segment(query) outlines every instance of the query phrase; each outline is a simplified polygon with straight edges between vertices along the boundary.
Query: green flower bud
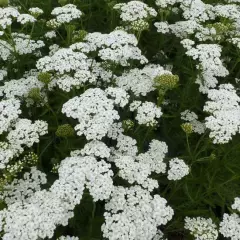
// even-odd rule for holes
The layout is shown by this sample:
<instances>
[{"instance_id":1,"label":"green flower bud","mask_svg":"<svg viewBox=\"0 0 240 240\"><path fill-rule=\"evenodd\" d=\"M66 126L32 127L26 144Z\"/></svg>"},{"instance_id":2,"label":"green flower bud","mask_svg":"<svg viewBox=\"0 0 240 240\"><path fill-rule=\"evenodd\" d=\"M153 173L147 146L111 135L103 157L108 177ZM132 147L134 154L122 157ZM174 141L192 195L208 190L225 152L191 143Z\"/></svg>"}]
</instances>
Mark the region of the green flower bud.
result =
<instances>
[{"instance_id":1,"label":"green flower bud","mask_svg":"<svg viewBox=\"0 0 240 240\"><path fill-rule=\"evenodd\" d=\"M34 153L34 152L30 152L24 156L23 161L25 163L30 164L28 165L33 165L33 166L37 164L39 159L37 155L37 154Z\"/></svg>"},{"instance_id":2,"label":"green flower bud","mask_svg":"<svg viewBox=\"0 0 240 240\"><path fill-rule=\"evenodd\" d=\"M38 88L33 88L29 91L28 96L28 97L32 99L36 102L41 101L41 96L40 89Z\"/></svg>"},{"instance_id":3,"label":"green flower bud","mask_svg":"<svg viewBox=\"0 0 240 240\"><path fill-rule=\"evenodd\" d=\"M57 163L53 165L51 172L56 173L58 173L58 170L60 165L61 164Z\"/></svg>"},{"instance_id":4,"label":"green flower bud","mask_svg":"<svg viewBox=\"0 0 240 240\"><path fill-rule=\"evenodd\" d=\"M57 130L56 132L56 136L61 137L65 137L65 138L69 137L74 136L74 131L73 127L69 124L63 124L65 125L60 125Z\"/></svg>"},{"instance_id":5,"label":"green flower bud","mask_svg":"<svg viewBox=\"0 0 240 240\"><path fill-rule=\"evenodd\" d=\"M122 124L123 122L123 129L127 131L133 129L134 127L134 122L132 120L128 119L127 120L123 120Z\"/></svg>"},{"instance_id":6,"label":"green flower bud","mask_svg":"<svg viewBox=\"0 0 240 240\"><path fill-rule=\"evenodd\" d=\"M143 20L139 20L135 21L131 23L131 29L135 31L141 32L141 31L149 29L149 23Z\"/></svg>"},{"instance_id":7,"label":"green flower bud","mask_svg":"<svg viewBox=\"0 0 240 240\"><path fill-rule=\"evenodd\" d=\"M57 20L56 19L52 19L46 22L46 26L52 29L55 29L61 26L61 23L57 22Z\"/></svg>"},{"instance_id":8,"label":"green flower bud","mask_svg":"<svg viewBox=\"0 0 240 240\"><path fill-rule=\"evenodd\" d=\"M181 127L185 133L189 135L193 132L193 128L192 124L188 123L183 123L181 126Z\"/></svg>"},{"instance_id":9,"label":"green flower bud","mask_svg":"<svg viewBox=\"0 0 240 240\"><path fill-rule=\"evenodd\" d=\"M164 91L169 90L170 90L176 87L179 81L179 77L177 75L167 74L163 74L159 76L158 76L154 79L155 87L159 89L166 90Z\"/></svg>"},{"instance_id":10,"label":"green flower bud","mask_svg":"<svg viewBox=\"0 0 240 240\"><path fill-rule=\"evenodd\" d=\"M38 75L38 79L41 83L42 82L47 85L48 84L51 82L51 74L46 72L41 72L43 73L39 73Z\"/></svg>"}]
</instances>

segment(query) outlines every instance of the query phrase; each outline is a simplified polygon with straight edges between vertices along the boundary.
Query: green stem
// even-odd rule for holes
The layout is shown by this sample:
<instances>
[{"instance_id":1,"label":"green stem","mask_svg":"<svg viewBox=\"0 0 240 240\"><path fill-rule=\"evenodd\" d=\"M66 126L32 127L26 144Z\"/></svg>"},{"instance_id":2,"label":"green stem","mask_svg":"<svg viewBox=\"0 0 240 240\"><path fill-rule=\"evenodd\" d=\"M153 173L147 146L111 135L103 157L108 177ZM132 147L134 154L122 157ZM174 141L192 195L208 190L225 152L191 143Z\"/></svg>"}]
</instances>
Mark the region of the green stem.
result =
<instances>
[{"instance_id":1,"label":"green stem","mask_svg":"<svg viewBox=\"0 0 240 240\"><path fill-rule=\"evenodd\" d=\"M95 216L96 207L96 203L94 201L93 203L93 207L92 211L90 224L89 229L89 239L91 239L93 226L93 220Z\"/></svg>"},{"instance_id":2,"label":"green stem","mask_svg":"<svg viewBox=\"0 0 240 240\"><path fill-rule=\"evenodd\" d=\"M191 158L192 161L193 159L193 157L190 147L188 134L186 134L186 139L188 152Z\"/></svg>"}]
</instances>

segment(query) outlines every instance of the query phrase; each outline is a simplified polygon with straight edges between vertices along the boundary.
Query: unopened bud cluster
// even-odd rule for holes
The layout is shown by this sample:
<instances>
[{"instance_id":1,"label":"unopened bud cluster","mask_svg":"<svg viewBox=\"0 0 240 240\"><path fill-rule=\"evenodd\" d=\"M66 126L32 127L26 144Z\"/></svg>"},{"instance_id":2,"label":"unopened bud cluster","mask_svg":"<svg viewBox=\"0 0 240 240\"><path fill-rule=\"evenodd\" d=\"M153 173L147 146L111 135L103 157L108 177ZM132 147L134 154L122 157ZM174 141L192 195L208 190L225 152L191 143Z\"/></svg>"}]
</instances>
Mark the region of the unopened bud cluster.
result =
<instances>
[{"instance_id":1,"label":"unopened bud cluster","mask_svg":"<svg viewBox=\"0 0 240 240\"><path fill-rule=\"evenodd\" d=\"M165 91L170 90L176 87L177 87L177 85L179 81L179 77L177 75L167 74L163 74L159 76L158 76L154 79L155 85L156 88L160 89L165 90Z\"/></svg>"},{"instance_id":2,"label":"unopened bud cluster","mask_svg":"<svg viewBox=\"0 0 240 240\"><path fill-rule=\"evenodd\" d=\"M69 124L63 124L65 125L60 125L57 130L56 132L56 136L61 137L65 137L65 138L69 137L74 136L74 131L73 127Z\"/></svg>"},{"instance_id":3,"label":"unopened bud cluster","mask_svg":"<svg viewBox=\"0 0 240 240\"><path fill-rule=\"evenodd\" d=\"M32 99L36 102L41 101L41 97L42 99L41 95L40 90L39 88L32 88L29 92L28 97Z\"/></svg>"},{"instance_id":4,"label":"unopened bud cluster","mask_svg":"<svg viewBox=\"0 0 240 240\"><path fill-rule=\"evenodd\" d=\"M182 130L187 134L189 135L190 134L193 132L193 128L192 124L188 123L183 123L181 126Z\"/></svg>"},{"instance_id":5,"label":"unopened bud cluster","mask_svg":"<svg viewBox=\"0 0 240 240\"><path fill-rule=\"evenodd\" d=\"M51 74L46 72L42 72L38 74L38 80L43 83L47 85L48 84L50 83L51 79Z\"/></svg>"},{"instance_id":6,"label":"unopened bud cluster","mask_svg":"<svg viewBox=\"0 0 240 240\"><path fill-rule=\"evenodd\" d=\"M128 119L127 120L123 120L123 126L124 130L128 131L129 130L133 129L134 125L134 122L132 120Z\"/></svg>"}]
</instances>

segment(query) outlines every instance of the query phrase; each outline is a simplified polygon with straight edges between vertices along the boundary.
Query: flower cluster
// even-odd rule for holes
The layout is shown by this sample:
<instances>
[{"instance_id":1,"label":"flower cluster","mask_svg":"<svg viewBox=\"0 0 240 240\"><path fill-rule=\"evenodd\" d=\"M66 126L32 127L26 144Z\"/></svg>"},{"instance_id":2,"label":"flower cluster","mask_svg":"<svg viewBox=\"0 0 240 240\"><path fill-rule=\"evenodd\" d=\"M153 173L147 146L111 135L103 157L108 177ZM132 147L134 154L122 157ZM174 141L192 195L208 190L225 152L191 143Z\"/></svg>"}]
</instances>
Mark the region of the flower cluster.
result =
<instances>
[{"instance_id":1,"label":"flower cluster","mask_svg":"<svg viewBox=\"0 0 240 240\"><path fill-rule=\"evenodd\" d=\"M169 165L170 169L168 171L168 176L167 176L169 180L179 180L183 178L185 176L189 174L189 169L188 165L186 165L184 161L180 159L176 158L170 160Z\"/></svg>"},{"instance_id":2,"label":"flower cluster","mask_svg":"<svg viewBox=\"0 0 240 240\"><path fill-rule=\"evenodd\" d=\"M75 97L71 99L63 105L62 112L66 114L67 116L78 120L79 124L75 128L79 136L84 134L88 140L99 140L104 137L115 120L119 119L118 111L114 110L114 101L108 98L105 92L99 88L93 88L86 91L79 97Z\"/></svg>"},{"instance_id":3,"label":"flower cluster","mask_svg":"<svg viewBox=\"0 0 240 240\"><path fill-rule=\"evenodd\" d=\"M211 116L205 118L206 122L205 124L208 129L210 129L210 137L213 138L213 142L221 144L229 142L235 134L240 132L240 97L236 94L236 90L234 88L231 84L223 84L219 86L219 89L213 89L208 91L208 97L211 101L207 101L204 107L204 111L208 112Z\"/></svg>"},{"instance_id":4,"label":"flower cluster","mask_svg":"<svg viewBox=\"0 0 240 240\"><path fill-rule=\"evenodd\" d=\"M157 226L161 225L165 225L171 219L173 215L173 211L171 207L166 206L167 202L164 198L162 198L158 195L151 196L148 191L144 190L140 187L136 186L136 187L125 188L121 187L115 187L111 195L111 200L107 203L105 207L106 211L104 215L105 221L102 227L103 236L109 239L121 239L132 240L137 239L141 240L148 239L152 239L156 235L157 231Z\"/></svg>"},{"instance_id":5,"label":"flower cluster","mask_svg":"<svg viewBox=\"0 0 240 240\"><path fill-rule=\"evenodd\" d=\"M198 116L195 113L188 110L185 110L185 111L181 113L181 119L185 121L186 121L186 123L190 124L192 128L192 131L199 134L203 134L205 132L205 128L206 128L204 123L203 123L198 120Z\"/></svg>"},{"instance_id":6,"label":"flower cluster","mask_svg":"<svg viewBox=\"0 0 240 240\"><path fill-rule=\"evenodd\" d=\"M212 219L208 219L200 217L194 218L186 217L185 219L185 223L184 228L190 231L191 233L195 238L195 239L204 240L216 240L218 237L218 233L216 224L213 223Z\"/></svg>"},{"instance_id":7,"label":"flower cluster","mask_svg":"<svg viewBox=\"0 0 240 240\"><path fill-rule=\"evenodd\" d=\"M151 102L146 102L134 101L134 102L130 104L130 111L137 111L136 119L140 125L141 124L148 126L155 126L157 123L157 119L159 119L161 117L162 113L161 108L159 107L155 104Z\"/></svg>"},{"instance_id":8,"label":"flower cluster","mask_svg":"<svg viewBox=\"0 0 240 240\"><path fill-rule=\"evenodd\" d=\"M73 20L79 19L81 17L82 13L80 10L78 10L76 6L72 4L67 4L62 7L58 7L54 8L52 12L50 13L55 16L56 16L56 21L61 24L68 23L72 21Z\"/></svg>"}]
</instances>

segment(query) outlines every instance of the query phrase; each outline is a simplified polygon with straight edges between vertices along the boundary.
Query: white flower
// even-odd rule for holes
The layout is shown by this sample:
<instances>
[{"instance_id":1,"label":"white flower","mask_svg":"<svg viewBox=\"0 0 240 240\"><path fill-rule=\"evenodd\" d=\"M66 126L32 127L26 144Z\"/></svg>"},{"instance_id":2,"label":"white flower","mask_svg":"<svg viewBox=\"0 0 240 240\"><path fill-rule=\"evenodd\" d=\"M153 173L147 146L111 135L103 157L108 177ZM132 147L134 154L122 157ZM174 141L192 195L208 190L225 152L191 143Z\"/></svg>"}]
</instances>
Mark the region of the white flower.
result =
<instances>
[{"instance_id":1,"label":"white flower","mask_svg":"<svg viewBox=\"0 0 240 240\"><path fill-rule=\"evenodd\" d=\"M187 20L185 21L179 21L173 24L170 24L169 27L170 31L175 35L178 37L183 39L188 37L188 36L193 34L199 29L201 25L194 20Z\"/></svg>"},{"instance_id":2,"label":"white flower","mask_svg":"<svg viewBox=\"0 0 240 240\"><path fill-rule=\"evenodd\" d=\"M192 235L196 238L194 239L203 240L217 240L218 236L217 226L213 223L212 219L208 218L208 219L200 217L194 218L186 217L185 219L185 223L184 228L190 231L191 235Z\"/></svg>"},{"instance_id":3,"label":"white flower","mask_svg":"<svg viewBox=\"0 0 240 240\"><path fill-rule=\"evenodd\" d=\"M20 14L17 18L17 22L22 23L20 24L33 23L37 20L31 15L27 14Z\"/></svg>"},{"instance_id":4,"label":"white flower","mask_svg":"<svg viewBox=\"0 0 240 240\"><path fill-rule=\"evenodd\" d=\"M133 184L135 182L139 184L139 185L143 184L148 177L151 173L151 169L149 165L149 164L142 163L135 161L134 157L130 156L118 156L114 161L117 167L120 169L119 174L120 177L127 180L130 184Z\"/></svg>"},{"instance_id":5,"label":"white flower","mask_svg":"<svg viewBox=\"0 0 240 240\"><path fill-rule=\"evenodd\" d=\"M153 24L155 25L154 26L157 28L157 32L163 33L164 34L169 32L169 26L168 22L157 22Z\"/></svg>"},{"instance_id":6,"label":"white flower","mask_svg":"<svg viewBox=\"0 0 240 240\"><path fill-rule=\"evenodd\" d=\"M34 143L38 143L39 141L39 137L45 135L48 131L48 125L45 121L37 120L33 123L32 124L31 120L25 119L18 119L18 120L14 126L14 128L8 133L7 138L12 147L22 152L24 151L23 146L32 147Z\"/></svg>"},{"instance_id":7,"label":"white flower","mask_svg":"<svg viewBox=\"0 0 240 240\"><path fill-rule=\"evenodd\" d=\"M132 184L136 182L138 184L150 191L158 187L158 182L155 180L148 177L153 172L160 173L164 173L166 170L166 164L162 161L167 151L167 147L166 144L157 140L153 140L150 142L149 149L147 152L137 155L138 151L136 144L136 140L135 140L128 136L122 135L118 138L116 149L112 151L112 156L109 160L114 162L119 169L119 176L127 181Z\"/></svg>"},{"instance_id":8,"label":"white flower","mask_svg":"<svg viewBox=\"0 0 240 240\"><path fill-rule=\"evenodd\" d=\"M185 111L181 113L181 119L186 121L186 122L190 123L192 127L192 131L199 134L203 134L204 133L206 128L204 123L200 123L202 122L198 121L198 117L195 113L190 111L191 110L185 110Z\"/></svg>"},{"instance_id":9,"label":"white flower","mask_svg":"<svg viewBox=\"0 0 240 240\"><path fill-rule=\"evenodd\" d=\"M215 44L200 44L195 47L196 48L193 47L186 52L186 55L191 56L194 60L198 59L200 63L196 67L201 70L202 74L198 77L197 81L196 81L200 86L199 90L204 93L207 93L208 89L215 88L218 82L218 81L216 77L224 77L228 75L229 74L228 70L224 67L222 61L220 60L221 52L221 48L219 45Z\"/></svg>"},{"instance_id":10,"label":"white flower","mask_svg":"<svg viewBox=\"0 0 240 240\"><path fill-rule=\"evenodd\" d=\"M113 189L113 184L112 179L113 173L110 169L110 165L103 161L97 162L95 158L91 157L70 157L72 158L67 158L62 161L59 168L59 179L55 181L49 190L41 190L34 193L23 202L19 201L9 205L7 209L0 211L0 227L4 220L4 222L2 239L5 240L9 239L14 240L36 240L40 238L53 238L55 228L60 225L67 226L68 220L74 216L73 211L76 205L81 201L85 185L93 197L94 201L108 199ZM45 182L43 178L40 182Z\"/></svg>"},{"instance_id":11,"label":"white flower","mask_svg":"<svg viewBox=\"0 0 240 240\"><path fill-rule=\"evenodd\" d=\"M156 5L162 8L165 8L173 5L178 2L180 1L178 0L156 0Z\"/></svg>"},{"instance_id":12,"label":"white flower","mask_svg":"<svg viewBox=\"0 0 240 240\"><path fill-rule=\"evenodd\" d=\"M51 91L56 85L61 89L64 91L68 92L75 87L76 88L78 89L85 85L87 82L94 83L96 82L96 79L94 75L88 70L82 70L80 69L75 72L74 77L72 77L66 74L58 76L52 79L52 80L48 86L48 87ZM83 67L84 69L84 64Z\"/></svg>"},{"instance_id":13,"label":"white flower","mask_svg":"<svg viewBox=\"0 0 240 240\"><path fill-rule=\"evenodd\" d=\"M13 98L12 99L4 100L0 101L0 134L1 134L9 129L9 128L18 118L21 113L20 106L20 101Z\"/></svg>"},{"instance_id":14,"label":"white flower","mask_svg":"<svg viewBox=\"0 0 240 240\"><path fill-rule=\"evenodd\" d=\"M148 5L140 1L131 1L127 3L123 3L117 4L112 8L120 10L121 14L120 17L123 21L128 22L132 22L137 20L148 19L149 17L153 17L157 16L157 13L154 8L148 7Z\"/></svg>"},{"instance_id":15,"label":"white flower","mask_svg":"<svg viewBox=\"0 0 240 240\"><path fill-rule=\"evenodd\" d=\"M109 158L110 156L110 148L108 148L106 144L100 141L94 140L90 142L86 144L85 144L84 148L80 150L78 150L71 152L71 156L76 156L75 153L79 152L79 155L85 156L85 155L89 156L93 156L103 158Z\"/></svg>"},{"instance_id":16,"label":"white flower","mask_svg":"<svg viewBox=\"0 0 240 240\"><path fill-rule=\"evenodd\" d=\"M6 69L0 69L0 81L2 81L7 75L7 73Z\"/></svg>"},{"instance_id":17,"label":"white flower","mask_svg":"<svg viewBox=\"0 0 240 240\"><path fill-rule=\"evenodd\" d=\"M4 86L1 86L0 89L0 95L9 98L14 98L23 97L27 98L30 90L34 88L38 88L40 89L45 85L39 81L38 81L37 77L33 76L29 76L31 77L23 78L16 80L14 79L4 83Z\"/></svg>"},{"instance_id":18,"label":"white flower","mask_svg":"<svg viewBox=\"0 0 240 240\"><path fill-rule=\"evenodd\" d=\"M115 104L118 105L123 108L126 104L127 106L130 97L124 89L120 88L118 88L108 87L105 91L107 95L111 97L112 98L113 98Z\"/></svg>"},{"instance_id":19,"label":"white flower","mask_svg":"<svg viewBox=\"0 0 240 240\"><path fill-rule=\"evenodd\" d=\"M38 16L44 13L43 10L37 7L32 7L34 8L30 8L29 11L32 15L37 16Z\"/></svg>"},{"instance_id":20,"label":"white flower","mask_svg":"<svg viewBox=\"0 0 240 240\"><path fill-rule=\"evenodd\" d=\"M88 68L89 64L86 60L87 58L85 54L77 52L73 52L73 50L65 48L57 50L52 56L46 56L38 60L36 66L38 70L43 72L54 71L61 74L68 73L72 71L77 69L82 70L80 69L85 70Z\"/></svg>"},{"instance_id":21,"label":"white flower","mask_svg":"<svg viewBox=\"0 0 240 240\"><path fill-rule=\"evenodd\" d=\"M137 141L129 136L127 136L122 134L118 137L117 141L117 145L116 146L117 152L121 154L122 155L136 156L136 155L138 151L137 145Z\"/></svg>"},{"instance_id":22,"label":"white flower","mask_svg":"<svg viewBox=\"0 0 240 240\"><path fill-rule=\"evenodd\" d=\"M195 43L195 42L190 39L185 39L180 42L183 46L185 48L188 50L190 50Z\"/></svg>"},{"instance_id":23,"label":"white flower","mask_svg":"<svg viewBox=\"0 0 240 240\"><path fill-rule=\"evenodd\" d=\"M121 136L124 130L122 127L122 123L120 122L116 122L112 124L108 130L107 135L107 137L112 139L115 140L119 138L119 136Z\"/></svg>"},{"instance_id":24,"label":"white flower","mask_svg":"<svg viewBox=\"0 0 240 240\"><path fill-rule=\"evenodd\" d=\"M49 47L49 56L53 56L60 48L59 45L55 44L51 45Z\"/></svg>"},{"instance_id":25,"label":"white flower","mask_svg":"<svg viewBox=\"0 0 240 240\"><path fill-rule=\"evenodd\" d=\"M79 238L78 237L70 236L66 235L68 236L62 236L57 239L58 240L79 240Z\"/></svg>"},{"instance_id":26,"label":"white flower","mask_svg":"<svg viewBox=\"0 0 240 240\"><path fill-rule=\"evenodd\" d=\"M180 1L181 3L180 7L183 11L183 17L188 20L195 20L199 22L206 22L204 21L215 19L215 6L209 4L205 4L203 1L199 0L183 0L185 1Z\"/></svg>"},{"instance_id":27,"label":"white flower","mask_svg":"<svg viewBox=\"0 0 240 240\"><path fill-rule=\"evenodd\" d=\"M77 43L70 46L73 50L78 50L84 53L97 52L100 58L105 61L111 61L116 64L119 64L123 66L130 66L128 61L133 60L140 61L141 64L147 63L149 61L141 54L141 50L137 46L138 42L136 37L132 34L128 34L128 33L122 30L115 30L108 34L102 34L98 32L91 33L87 34L82 43Z\"/></svg>"},{"instance_id":28,"label":"white flower","mask_svg":"<svg viewBox=\"0 0 240 240\"><path fill-rule=\"evenodd\" d=\"M162 114L161 109L160 107L157 107L157 105L151 102L144 102L139 104L141 105L137 107L137 114L135 118L138 122L140 124L148 126L153 126L157 124L157 119L159 119L160 118ZM135 109L132 107L135 106L135 100L134 102L130 104L130 111L134 111Z\"/></svg>"},{"instance_id":29,"label":"white flower","mask_svg":"<svg viewBox=\"0 0 240 240\"><path fill-rule=\"evenodd\" d=\"M221 221L219 231L223 236L232 240L240 240L240 218L238 214L234 213L230 215L225 213L223 216L223 220Z\"/></svg>"},{"instance_id":30,"label":"white flower","mask_svg":"<svg viewBox=\"0 0 240 240\"><path fill-rule=\"evenodd\" d=\"M44 42L40 40L35 41L30 39L30 35L26 35L22 33L12 33L12 35L13 41L15 45L14 47L7 42L2 40L0 40L0 58L1 58L5 61L9 59L13 52L14 53L15 52L19 54L20 55L30 54L31 53L38 56L39 54L39 49L46 45L44 43Z\"/></svg>"},{"instance_id":31,"label":"white flower","mask_svg":"<svg viewBox=\"0 0 240 240\"><path fill-rule=\"evenodd\" d=\"M170 169L168 170L168 174L167 178L170 180L174 180L174 181L182 179L185 176L189 174L189 167L183 160L176 158L170 160L169 165Z\"/></svg>"},{"instance_id":32,"label":"white flower","mask_svg":"<svg viewBox=\"0 0 240 240\"><path fill-rule=\"evenodd\" d=\"M166 171L166 163L164 163L164 159L167 152L168 152L168 148L166 144L166 143L154 139L150 142L149 147L149 149L146 153L142 153L137 156L137 160L140 162L145 163L147 162L150 165L151 169L152 172L161 173L165 173Z\"/></svg>"},{"instance_id":33,"label":"white flower","mask_svg":"<svg viewBox=\"0 0 240 240\"><path fill-rule=\"evenodd\" d=\"M84 92L80 97L75 97L71 99L63 105L62 112L68 116L66 117L71 117L78 120L79 124L75 128L75 129L80 137L83 133L88 140L99 140L103 138L107 133L114 121L119 119L118 112L114 108L114 100L108 99L105 92L99 88L92 88L94 89L89 89Z\"/></svg>"},{"instance_id":34,"label":"white flower","mask_svg":"<svg viewBox=\"0 0 240 240\"><path fill-rule=\"evenodd\" d=\"M8 143L4 142L0 142L0 169L5 169L7 165L17 154L18 153L11 148L11 147Z\"/></svg>"},{"instance_id":35,"label":"white flower","mask_svg":"<svg viewBox=\"0 0 240 240\"><path fill-rule=\"evenodd\" d=\"M2 199L9 205L13 204L18 201L23 202L23 203L36 192L41 190L41 186L42 184L46 184L47 182L46 174L45 174L40 171L35 168L37 167L32 167L30 172L26 172L23 177L23 179L17 180L19 179L14 179L12 183L4 186L5 191L2 192L0 198Z\"/></svg>"},{"instance_id":36,"label":"white flower","mask_svg":"<svg viewBox=\"0 0 240 240\"><path fill-rule=\"evenodd\" d=\"M210 130L210 138L213 138L213 143L221 144L229 142L235 134L240 132L240 98L237 94L235 88L230 84L223 84L219 86L219 89L212 89L208 91L208 98L211 100L206 102L204 107L204 111L212 114L204 120L206 120L205 126Z\"/></svg>"},{"instance_id":37,"label":"white flower","mask_svg":"<svg viewBox=\"0 0 240 240\"><path fill-rule=\"evenodd\" d=\"M237 196L234 200L234 205L233 203L231 207L233 208L231 209L236 209L239 213L240 211L240 198L238 197Z\"/></svg>"},{"instance_id":38,"label":"white flower","mask_svg":"<svg viewBox=\"0 0 240 240\"><path fill-rule=\"evenodd\" d=\"M158 195L151 196L149 192L145 190L138 186L127 188L119 187L115 187L113 192L109 201L105 206L106 211L104 214L105 222L102 226L103 236L108 239L111 240L117 239L122 240L134 240L138 239L141 240L152 239L156 235L157 231L157 226L164 225L169 221L170 221L173 215L173 211L171 207L166 206L167 202L164 198L162 198Z\"/></svg>"},{"instance_id":39,"label":"white flower","mask_svg":"<svg viewBox=\"0 0 240 240\"><path fill-rule=\"evenodd\" d=\"M171 74L171 72L164 70L160 65L150 64L146 66L142 69L134 68L136 69L131 69L130 71L126 71L120 76L116 78L116 84L127 91L130 91L134 93L134 95L138 96L143 95L141 96L146 96L147 94L148 93L154 90L155 90L154 85L154 78L163 74Z\"/></svg>"},{"instance_id":40,"label":"white flower","mask_svg":"<svg viewBox=\"0 0 240 240\"><path fill-rule=\"evenodd\" d=\"M16 8L12 7L7 7L5 8L0 8L0 27L4 29L5 29L12 24L13 19L18 17L20 14Z\"/></svg>"},{"instance_id":41,"label":"white flower","mask_svg":"<svg viewBox=\"0 0 240 240\"><path fill-rule=\"evenodd\" d=\"M46 32L44 36L49 39L55 38L57 36L55 31L49 31L47 32Z\"/></svg>"},{"instance_id":42,"label":"white flower","mask_svg":"<svg viewBox=\"0 0 240 240\"><path fill-rule=\"evenodd\" d=\"M234 4L219 4L214 7L214 12L217 16L227 18L234 21L234 20L238 20L239 18L239 10L238 5Z\"/></svg>"},{"instance_id":43,"label":"white flower","mask_svg":"<svg viewBox=\"0 0 240 240\"><path fill-rule=\"evenodd\" d=\"M73 20L79 19L82 15L82 12L76 8L78 7L72 4L68 4L61 7L58 7L54 8L52 12L50 13L55 16L56 16L57 23L58 22L62 24L65 23L68 23L72 21Z\"/></svg>"}]
</instances>

